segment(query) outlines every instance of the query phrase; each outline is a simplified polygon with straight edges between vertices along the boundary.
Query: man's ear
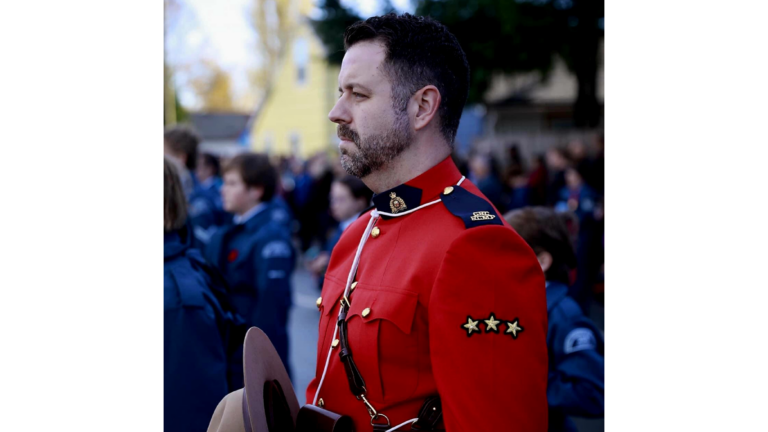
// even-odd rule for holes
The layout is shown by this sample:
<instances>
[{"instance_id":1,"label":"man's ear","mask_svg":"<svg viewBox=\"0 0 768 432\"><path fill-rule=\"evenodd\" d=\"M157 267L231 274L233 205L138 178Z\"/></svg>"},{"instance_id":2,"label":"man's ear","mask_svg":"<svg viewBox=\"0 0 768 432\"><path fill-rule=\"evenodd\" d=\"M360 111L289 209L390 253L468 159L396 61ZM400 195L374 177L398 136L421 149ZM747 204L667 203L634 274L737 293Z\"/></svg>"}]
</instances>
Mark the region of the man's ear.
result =
<instances>
[{"instance_id":1,"label":"man's ear","mask_svg":"<svg viewBox=\"0 0 768 432\"><path fill-rule=\"evenodd\" d=\"M537 254L537 258L539 262L543 272L545 272L551 267L553 262L553 258L551 254L549 252L543 251Z\"/></svg>"},{"instance_id":2,"label":"man's ear","mask_svg":"<svg viewBox=\"0 0 768 432\"><path fill-rule=\"evenodd\" d=\"M433 85L427 85L415 93L411 99L411 101L416 103L411 105L416 107L415 108L414 128L418 131L426 127L436 115L441 103L441 96L439 90Z\"/></svg>"}]
</instances>

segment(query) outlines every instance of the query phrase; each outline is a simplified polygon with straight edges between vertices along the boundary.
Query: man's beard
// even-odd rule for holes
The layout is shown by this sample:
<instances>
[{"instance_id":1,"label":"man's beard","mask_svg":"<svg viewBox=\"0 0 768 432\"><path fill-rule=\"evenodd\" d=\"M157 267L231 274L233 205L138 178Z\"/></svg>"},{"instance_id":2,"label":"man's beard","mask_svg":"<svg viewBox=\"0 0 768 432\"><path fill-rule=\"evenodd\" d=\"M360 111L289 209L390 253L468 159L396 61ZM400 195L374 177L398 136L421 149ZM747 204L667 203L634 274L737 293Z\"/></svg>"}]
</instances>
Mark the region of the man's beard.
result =
<instances>
[{"instance_id":1,"label":"man's beard","mask_svg":"<svg viewBox=\"0 0 768 432\"><path fill-rule=\"evenodd\" d=\"M412 139L408 115L404 110L397 113L391 129L383 133L370 135L361 140L360 136L346 124L339 124L337 132L339 137L353 142L358 149L354 152L350 152L344 149L341 150L341 164L347 173L359 178L363 178L376 171L399 155L410 146Z\"/></svg>"}]
</instances>

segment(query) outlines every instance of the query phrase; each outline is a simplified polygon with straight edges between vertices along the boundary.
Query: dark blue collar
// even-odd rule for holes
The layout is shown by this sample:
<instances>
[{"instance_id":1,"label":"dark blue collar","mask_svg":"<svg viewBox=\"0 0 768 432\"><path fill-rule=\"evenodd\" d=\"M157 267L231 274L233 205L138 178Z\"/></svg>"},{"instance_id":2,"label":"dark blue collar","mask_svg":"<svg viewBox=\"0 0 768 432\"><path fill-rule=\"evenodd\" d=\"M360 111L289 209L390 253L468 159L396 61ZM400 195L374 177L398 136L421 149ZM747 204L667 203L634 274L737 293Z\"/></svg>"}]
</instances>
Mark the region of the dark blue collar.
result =
<instances>
[{"instance_id":1,"label":"dark blue collar","mask_svg":"<svg viewBox=\"0 0 768 432\"><path fill-rule=\"evenodd\" d=\"M379 194L375 194L372 199L375 206L378 211L396 214L402 212L413 209L421 205L421 201L423 190L403 184Z\"/></svg>"},{"instance_id":2,"label":"dark blue collar","mask_svg":"<svg viewBox=\"0 0 768 432\"><path fill-rule=\"evenodd\" d=\"M264 208L254 215L242 224L248 231L254 231L267 224L272 220L273 204L272 200L271 202L264 203Z\"/></svg>"}]
</instances>

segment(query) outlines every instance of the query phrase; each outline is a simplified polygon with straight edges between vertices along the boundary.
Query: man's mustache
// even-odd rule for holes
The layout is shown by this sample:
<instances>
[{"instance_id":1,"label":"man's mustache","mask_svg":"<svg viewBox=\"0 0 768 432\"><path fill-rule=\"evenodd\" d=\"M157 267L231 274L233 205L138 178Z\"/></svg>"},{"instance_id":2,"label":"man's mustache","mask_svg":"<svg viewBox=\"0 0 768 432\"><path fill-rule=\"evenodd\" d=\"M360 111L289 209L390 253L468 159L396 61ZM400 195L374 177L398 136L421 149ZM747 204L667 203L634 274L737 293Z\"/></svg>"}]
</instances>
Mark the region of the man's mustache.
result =
<instances>
[{"instance_id":1,"label":"man's mustache","mask_svg":"<svg viewBox=\"0 0 768 432\"><path fill-rule=\"evenodd\" d=\"M352 128L347 125L342 124L338 126L337 131L337 136L341 139L351 141L359 148L359 136Z\"/></svg>"}]
</instances>

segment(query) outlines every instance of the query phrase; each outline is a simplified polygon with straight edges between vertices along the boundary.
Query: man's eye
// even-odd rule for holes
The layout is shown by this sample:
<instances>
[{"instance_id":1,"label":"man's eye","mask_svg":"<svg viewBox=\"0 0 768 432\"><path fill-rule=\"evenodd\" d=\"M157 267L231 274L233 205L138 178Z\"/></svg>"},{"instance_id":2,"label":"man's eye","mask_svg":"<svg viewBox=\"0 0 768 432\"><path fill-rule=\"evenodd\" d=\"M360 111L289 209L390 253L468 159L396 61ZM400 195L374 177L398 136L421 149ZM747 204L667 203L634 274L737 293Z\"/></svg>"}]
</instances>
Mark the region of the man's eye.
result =
<instances>
[{"instance_id":1,"label":"man's eye","mask_svg":"<svg viewBox=\"0 0 768 432\"><path fill-rule=\"evenodd\" d=\"M366 96L362 94L355 92L353 92L353 96L355 96L357 98L365 98Z\"/></svg>"}]
</instances>

